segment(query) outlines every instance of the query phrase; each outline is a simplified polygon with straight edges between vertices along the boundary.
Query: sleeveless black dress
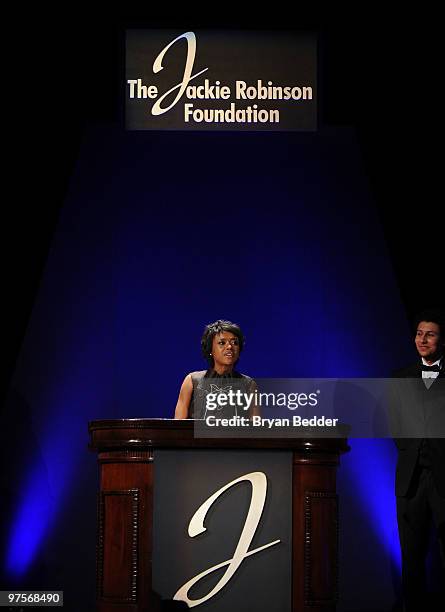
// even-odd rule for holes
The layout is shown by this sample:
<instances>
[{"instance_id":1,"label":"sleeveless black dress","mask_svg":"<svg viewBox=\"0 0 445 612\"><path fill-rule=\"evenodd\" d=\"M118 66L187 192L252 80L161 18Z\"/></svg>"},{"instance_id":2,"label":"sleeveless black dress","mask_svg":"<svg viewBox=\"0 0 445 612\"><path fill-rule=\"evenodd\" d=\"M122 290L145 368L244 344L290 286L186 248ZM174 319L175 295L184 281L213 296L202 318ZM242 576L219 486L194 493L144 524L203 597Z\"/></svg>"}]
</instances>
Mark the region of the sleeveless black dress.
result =
<instances>
[{"instance_id":1,"label":"sleeveless black dress","mask_svg":"<svg viewBox=\"0 0 445 612\"><path fill-rule=\"evenodd\" d=\"M238 402L234 405L229 405L212 409L207 408L206 397L209 393L226 393L231 390L235 392L239 390L243 393L253 393L256 388L254 380L248 376L235 371L228 374L218 374L214 369L210 369L191 373L193 386L193 390L189 408L188 418L197 419L204 419L208 416L212 415L219 418L229 418L233 416L248 416L248 411L243 409L243 405Z\"/></svg>"}]
</instances>

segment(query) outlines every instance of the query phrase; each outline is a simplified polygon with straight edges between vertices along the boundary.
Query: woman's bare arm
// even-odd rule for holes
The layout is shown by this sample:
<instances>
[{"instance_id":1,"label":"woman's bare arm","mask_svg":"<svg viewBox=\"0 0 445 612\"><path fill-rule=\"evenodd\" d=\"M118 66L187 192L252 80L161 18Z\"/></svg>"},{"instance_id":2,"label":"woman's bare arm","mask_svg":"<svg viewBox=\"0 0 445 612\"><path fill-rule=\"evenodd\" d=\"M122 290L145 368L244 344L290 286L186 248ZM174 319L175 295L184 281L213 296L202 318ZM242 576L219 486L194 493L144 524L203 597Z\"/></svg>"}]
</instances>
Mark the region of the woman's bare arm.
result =
<instances>
[{"instance_id":1,"label":"woman's bare arm","mask_svg":"<svg viewBox=\"0 0 445 612\"><path fill-rule=\"evenodd\" d=\"M175 411L174 419L184 419L188 418L191 399L193 391L193 384L191 374L188 374L185 378L181 386L181 387Z\"/></svg>"}]
</instances>

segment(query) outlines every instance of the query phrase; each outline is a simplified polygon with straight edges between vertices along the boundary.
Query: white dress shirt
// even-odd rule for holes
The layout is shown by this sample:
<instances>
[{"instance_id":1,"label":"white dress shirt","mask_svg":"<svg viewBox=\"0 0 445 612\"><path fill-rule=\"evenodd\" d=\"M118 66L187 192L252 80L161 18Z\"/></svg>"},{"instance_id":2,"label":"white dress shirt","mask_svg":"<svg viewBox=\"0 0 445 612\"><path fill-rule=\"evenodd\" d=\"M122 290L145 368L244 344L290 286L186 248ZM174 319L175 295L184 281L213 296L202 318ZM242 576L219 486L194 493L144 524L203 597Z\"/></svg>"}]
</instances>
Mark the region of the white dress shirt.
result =
<instances>
[{"instance_id":1,"label":"white dress shirt","mask_svg":"<svg viewBox=\"0 0 445 612\"><path fill-rule=\"evenodd\" d=\"M426 387L429 388L433 384L434 380L438 377L439 373L440 372L430 371L422 371L422 378ZM441 369L441 364L442 358L438 359L438 360L431 364L428 364L426 360L422 357L422 361L423 365L430 366L439 366Z\"/></svg>"}]
</instances>

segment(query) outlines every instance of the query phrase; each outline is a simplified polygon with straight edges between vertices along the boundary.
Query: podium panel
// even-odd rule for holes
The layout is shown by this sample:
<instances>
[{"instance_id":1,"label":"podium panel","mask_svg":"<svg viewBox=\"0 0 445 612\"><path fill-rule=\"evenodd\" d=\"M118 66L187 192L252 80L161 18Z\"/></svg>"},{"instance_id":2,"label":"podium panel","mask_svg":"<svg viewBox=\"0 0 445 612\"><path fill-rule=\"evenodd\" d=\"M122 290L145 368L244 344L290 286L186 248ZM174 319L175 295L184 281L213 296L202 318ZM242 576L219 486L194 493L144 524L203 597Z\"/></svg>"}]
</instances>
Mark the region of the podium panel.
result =
<instances>
[{"instance_id":1,"label":"podium panel","mask_svg":"<svg viewBox=\"0 0 445 612\"><path fill-rule=\"evenodd\" d=\"M171 600L184 584L201 574L186 595L190 607L205 606L215 612L224 612L228 610L267 612L291 612L292 510L292 455L291 451L235 450L228 452L224 450L155 450L154 477L153 588L163 598ZM202 525L206 530L191 537L189 526L194 526L193 517L203 503L222 490L209 506ZM202 576L206 570L217 567L222 562L229 563Z\"/></svg>"},{"instance_id":2,"label":"podium panel","mask_svg":"<svg viewBox=\"0 0 445 612\"><path fill-rule=\"evenodd\" d=\"M273 612L334 612L338 596L338 505L336 491L336 470L341 452L349 450L345 439L328 438L270 439L194 439L193 422L165 419L127 419L90 422L91 448L97 451L100 471L97 554L97 612L148 612L192 608L214 612L253 610Z\"/></svg>"}]
</instances>

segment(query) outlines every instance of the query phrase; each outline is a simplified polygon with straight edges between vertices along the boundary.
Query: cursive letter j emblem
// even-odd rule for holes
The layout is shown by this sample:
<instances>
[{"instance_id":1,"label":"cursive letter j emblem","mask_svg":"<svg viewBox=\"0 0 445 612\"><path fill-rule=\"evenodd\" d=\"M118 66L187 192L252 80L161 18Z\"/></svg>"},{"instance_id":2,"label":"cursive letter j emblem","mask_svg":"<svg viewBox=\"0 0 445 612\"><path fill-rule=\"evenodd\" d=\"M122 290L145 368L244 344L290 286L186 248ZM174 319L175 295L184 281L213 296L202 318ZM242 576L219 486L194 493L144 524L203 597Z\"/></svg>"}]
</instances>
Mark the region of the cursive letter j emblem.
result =
<instances>
[{"instance_id":1,"label":"cursive letter j emblem","mask_svg":"<svg viewBox=\"0 0 445 612\"><path fill-rule=\"evenodd\" d=\"M244 559L249 556L259 552L280 542L280 540L276 540L255 549L248 550L254 536L262 514L266 497L267 487L267 480L264 472L253 472L242 476L219 489L200 506L193 516L189 524L188 532L190 537L194 537L206 531L204 524L205 518L210 508L217 498L234 485L243 481L249 481L253 487L249 509L241 535L232 558L207 569L192 578L179 588L173 599L186 602L190 608L201 604L210 599L224 587L233 576ZM218 582L208 594L198 599L189 599L188 593L192 586L196 584L200 579L225 566L228 567Z\"/></svg>"}]
</instances>

